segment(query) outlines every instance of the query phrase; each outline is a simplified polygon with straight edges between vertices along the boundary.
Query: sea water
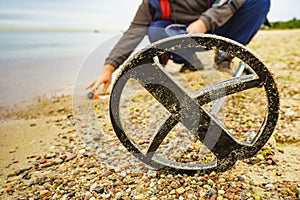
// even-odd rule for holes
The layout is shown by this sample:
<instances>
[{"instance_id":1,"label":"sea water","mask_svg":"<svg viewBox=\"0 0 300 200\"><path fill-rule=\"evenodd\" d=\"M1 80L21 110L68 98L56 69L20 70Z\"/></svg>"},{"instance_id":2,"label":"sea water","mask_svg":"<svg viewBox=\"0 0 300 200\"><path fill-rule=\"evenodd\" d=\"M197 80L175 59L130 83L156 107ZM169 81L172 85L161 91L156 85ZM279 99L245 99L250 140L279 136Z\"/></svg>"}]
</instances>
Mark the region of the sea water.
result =
<instances>
[{"instance_id":1,"label":"sea water","mask_svg":"<svg viewBox=\"0 0 300 200\"><path fill-rule=\"evenodd\" d=\"M121 32L101 32L97 33L89 32L0 32L0 106L10 105L24 100L29 100L36 96L42 96L60 90L71 92L76 82L76 78L89 55L98 48L102 50L101 55L97 55L97 60L95 64L95 72L100 70L100 66L103 65L105 58L120 36ZM93 74L90 78L92 80L96 78L97 74Z\"/></svg>"}]
</instances>

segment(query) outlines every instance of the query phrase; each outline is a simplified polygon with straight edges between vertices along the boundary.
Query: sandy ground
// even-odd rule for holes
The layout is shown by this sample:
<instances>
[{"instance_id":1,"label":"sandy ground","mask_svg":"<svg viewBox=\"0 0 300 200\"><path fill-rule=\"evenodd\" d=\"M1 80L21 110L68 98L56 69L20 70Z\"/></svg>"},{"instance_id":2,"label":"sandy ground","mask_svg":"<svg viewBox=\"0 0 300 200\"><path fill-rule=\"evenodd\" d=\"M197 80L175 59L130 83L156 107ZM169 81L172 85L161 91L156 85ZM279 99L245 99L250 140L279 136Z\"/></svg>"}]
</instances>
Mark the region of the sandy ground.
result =
<instances>
[{"instance_id":1,"label":"sandy ground","mask_svg":"<svg viewBox=\"0 0 300 200\"><path fill-rule=\"evenodd\" d=\"M22 105L17 105L13 107L6 108L2 110L2 118L0 124L1 143L0 141L1 152L0 157L1 179L13 171L28 166L28 158L32 158L37 157L46 152L48 152L51 147L55 142L59 134L63 132L69 131L68 124L62 125L62 121L68 118L68 116L72 115L72 96L61 97L55 97L51 98L45 97L35 99L33 104L27 104L27 106ZM74 127L70 129L74 129Z\"/></svg>"},{"instance_id":2,"label":"sandy ground","mask_svg":"<svg viewBox=\"0 0 300 200\"><path fill-rule=\"evenodd\" d=\"M285 31L261 31L253 40L249 46L265 63L275 75L281 95L280 117L275 131L272 145L275 146L276 152L273 159L279 164L274 168L283 176L270 177L269 182L292 182L298 184L298 189L300 182L300 114L299 110L300 98L300 53L299 49L300 41L300 30ZM13 174L20 169L30 167L35 159L42 157L53 149L57 143L59 138L66 134L77 134L72 119L73 115L72 108L72 96L62 96L49 98L43 97L33 100L34 104L23 106L20 103L13 107L1 108L0 131L0 179L2 191L2 195L7 192L5 184L9 178L7 176ZM267 175L263 176L259 174L252 173L252 179L258 183L265 182L266 176L273 173L266 171ZM243 168L246 164L240 163L233 169L233 173ZM250 171L257 167L254 165Z\"/></svg>"}]
</instances>

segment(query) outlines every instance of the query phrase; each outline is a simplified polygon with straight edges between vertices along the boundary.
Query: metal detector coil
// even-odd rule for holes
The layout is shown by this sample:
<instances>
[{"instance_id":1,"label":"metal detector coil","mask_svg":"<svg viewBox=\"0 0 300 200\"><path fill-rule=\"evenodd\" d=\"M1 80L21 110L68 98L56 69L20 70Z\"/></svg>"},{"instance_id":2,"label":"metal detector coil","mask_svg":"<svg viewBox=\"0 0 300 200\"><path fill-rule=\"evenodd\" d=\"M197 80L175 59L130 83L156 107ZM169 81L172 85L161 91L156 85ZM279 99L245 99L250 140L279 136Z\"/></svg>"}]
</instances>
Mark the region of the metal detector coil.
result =
<instances>
[{"instance_id":1,"label":"metal detector coil","mask_svg":"<svg viewBox=\"0 0 300 200\"><path fill-rule=\"evenodd\" d=\"M231 168L237 160L249 158L256 154L266 143L272 134L277 123L279 108L279 96L277 86L272 75L266 66L248 49L244 46L238 43L223 37L207 34L199 35L180 35L168 38L155 43L132 56L125 64L115 82L111 93L109 109L111 121L115 132L117 136L126 149L141 161L154 168L163 169L178 173L210 173L211 171L220 172ZM227 52L233 56L239 58L242 62L239 69L231 79L213 84L205 87L195 92L191 93L186 92L180 85L176 83L160 64L154 61L156 57L163 55L167 52L181 50L196 49L199 48L209 51L215 49ZM170 113L169 117L165 120L154 135L146 151L142 151L136 144L123 127L120 117L120 99L125 86L129 79L134 79L145 89ZM222 106L227 96L254 88L263 88L267 98L267 108L264 119L256 137L253 138L250 143L244 143L236 140L215 116ZM156 154L157 149L173 127L180 122L189 130L192 134L216 156L217 161L202 164L188 163L184 163L167 159ZM240 76L243 69L243 63L247 64L255 74ZM202 106L214 101L211 111L205 110Z\"/></svg>"}]
</instances>

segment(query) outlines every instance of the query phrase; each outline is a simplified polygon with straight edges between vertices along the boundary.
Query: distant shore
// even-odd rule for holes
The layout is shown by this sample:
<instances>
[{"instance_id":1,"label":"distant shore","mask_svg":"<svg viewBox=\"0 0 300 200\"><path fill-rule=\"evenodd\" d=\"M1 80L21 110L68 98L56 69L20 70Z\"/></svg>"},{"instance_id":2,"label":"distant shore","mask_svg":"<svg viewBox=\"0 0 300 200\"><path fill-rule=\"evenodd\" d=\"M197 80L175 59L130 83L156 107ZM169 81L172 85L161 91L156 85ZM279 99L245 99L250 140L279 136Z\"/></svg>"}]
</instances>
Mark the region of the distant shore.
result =
<instances>
[{"instance_id":1,"label":"distant shore","mask_svg":"<svg viewBox=\"0 0 300 200\"><path fill-rule=\"evenodd\" d=\"M62 29L44 28L31 28L13 27L0 27L0 32L82 32L93 33L110 32L114 32L112 33L119 32L123 31L125 30L111 29Z\"/></svg>"}]
</instances>

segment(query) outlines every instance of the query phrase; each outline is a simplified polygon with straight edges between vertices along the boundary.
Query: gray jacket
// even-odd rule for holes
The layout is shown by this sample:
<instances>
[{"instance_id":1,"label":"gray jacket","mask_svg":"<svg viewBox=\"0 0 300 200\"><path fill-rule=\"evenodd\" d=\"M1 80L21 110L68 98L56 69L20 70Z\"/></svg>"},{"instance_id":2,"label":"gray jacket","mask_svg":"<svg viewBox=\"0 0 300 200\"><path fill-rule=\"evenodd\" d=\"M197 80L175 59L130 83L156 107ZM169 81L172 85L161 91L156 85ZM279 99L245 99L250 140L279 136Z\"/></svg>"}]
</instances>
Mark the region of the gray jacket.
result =
<instances>
[{"instance_id":1,"label":"gray jacket","mask_svg":"<svg viewBox=\"0 0 300 200\"><path fill-rule=\"evenodd\" d=\"M206 26L208 31L212 31L226 23L240 7L244 4L245 0L232 0L226 1L222 0L216 1L211 7L209 4L210 0L170 0L171 12L171 20L175 21L176 23L188 25L198 19L202 19ZM142 40L147 33L148 27L151 22L151 18L147 9L148 4L148 0L144 0L140 5L130 26L123 34L123 35L119 41L112 50L109 55L105 60L105 64L111 64L116 68L120 66L130 55L137 46Z\"/></svg>"}]
</instances>

